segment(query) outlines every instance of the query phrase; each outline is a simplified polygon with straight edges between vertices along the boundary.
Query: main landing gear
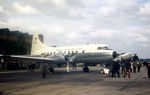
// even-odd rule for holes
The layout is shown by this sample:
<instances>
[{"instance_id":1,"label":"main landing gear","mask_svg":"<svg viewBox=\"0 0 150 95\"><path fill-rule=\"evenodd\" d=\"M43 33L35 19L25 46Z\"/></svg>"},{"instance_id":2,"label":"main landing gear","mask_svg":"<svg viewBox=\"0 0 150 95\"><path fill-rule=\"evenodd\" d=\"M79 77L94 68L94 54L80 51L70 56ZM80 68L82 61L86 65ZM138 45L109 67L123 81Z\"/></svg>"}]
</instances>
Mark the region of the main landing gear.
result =
<instances>
[{"instance_id":1,"label":"main landing gear","mask_svg":"<svg viewBox=\"0 0 150 95\"><path fill-rule=\"evenodd\" d=\"M83 72L89 72L89 68L86 66L83 67Z\"/></svg>"},{"instance_id":2,"label":"main landing gear","mask_svg":"<svg viewBox=\"0 0 150 95\"><path fill-rule=\"evenodd\" d=\"M54 73L54 68L53 67L49 67L48 69L49 73Z\"/></svg>"}]
</instances>

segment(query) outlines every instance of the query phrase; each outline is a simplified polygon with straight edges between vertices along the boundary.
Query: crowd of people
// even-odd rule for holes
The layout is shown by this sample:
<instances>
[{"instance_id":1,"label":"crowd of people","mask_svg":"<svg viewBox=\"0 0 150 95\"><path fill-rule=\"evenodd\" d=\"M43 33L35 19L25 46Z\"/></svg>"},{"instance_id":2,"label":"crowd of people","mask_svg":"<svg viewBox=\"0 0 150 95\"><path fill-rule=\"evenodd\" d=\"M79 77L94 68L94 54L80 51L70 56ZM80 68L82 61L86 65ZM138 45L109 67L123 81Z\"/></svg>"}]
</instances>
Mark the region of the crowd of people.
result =
<instances>
[{"instance_id":1,"label":"crowd of people","mask_svg":"<svg viewBox=\"0 0 150 95\"><path fill-rule=\"evenodd\" d=\"M54 73L54 70L51 65L46 64L48 63L45 63L41 64L42 77L45 78L46 78L46 74L49 73L47 74L51 73ZM30 72L34 72L35 68L35 63L28 63L27 66L27 71Z\"/></svg>"},{"instance_id":2,"label":"crowd of people","mask_svg":"<svg viewBox=\"0 0 150 95\"><path fill-rule=\"evenodd\" d=\"M121 74L124 78L125 78L127 75L129 79L131 77L130 74L131 72L136 73L136 72L140 72L142 66L145 65L147 69L148 78L150 78L150 62L145 62L141 63L143 62L129 61L113 61L110 63L106 63L105 66L107 68L104 68L106 74L107 71L108 76L114 78L112 77L118 77L119 79ZM54 70L51 65L49 65L45 63L41 65L42 77L45 78L46 78L46 74L49 73L47 74L51 73L54 73ZM34 63L31 63L27 64L28 73L29 72L34 72L35 66L35 64ZM116 75L117 73L117 76Z\"/></svg>"},{"instance_id":3,"label":"crowd of people","mask_svg":"<svg viewBox=\"0 0 150 95\"><path fill-rule=\"evenodd\" d=\"M110 69L109 70L109 76L111 77L120 77L120 75L121 73L124 78L125 78L127 75L129 79L131 77L130 74L131 72L136 73L136 72L140 72L142 64L141 62L131 61L113 61L112 63L108 63L106 64L106 68ZM117 73L117 76L116 75Z\"/></svg>"}]
</instances>

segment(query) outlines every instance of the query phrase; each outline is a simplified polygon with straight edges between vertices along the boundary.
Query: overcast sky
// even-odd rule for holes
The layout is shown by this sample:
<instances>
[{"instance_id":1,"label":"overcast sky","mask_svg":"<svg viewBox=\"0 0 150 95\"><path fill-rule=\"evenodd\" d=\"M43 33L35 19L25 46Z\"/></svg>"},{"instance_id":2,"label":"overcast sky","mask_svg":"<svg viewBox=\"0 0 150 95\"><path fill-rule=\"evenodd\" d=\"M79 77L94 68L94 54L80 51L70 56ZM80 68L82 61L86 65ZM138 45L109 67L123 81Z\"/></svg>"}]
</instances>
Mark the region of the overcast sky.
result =
<instances>
[{"instance_id":1,"label":"overcast sky","mask_svg":"<svg viewBox=\"0 0 150 95\"><path fill-rule=\"evenodd\" d=\"M150 0L0 0L0 28L8 28L11 30L18 30L23 32L27 32L31 34L37 32L44 35L44 42L49 45L65 46L66 45L79 45L89 43L94 44L96 41L100 43L106 44L111 48L115 50L120 53L123 52L133 52L137 54L141 58L150 58Z\"/></svg>"}]
</instances>

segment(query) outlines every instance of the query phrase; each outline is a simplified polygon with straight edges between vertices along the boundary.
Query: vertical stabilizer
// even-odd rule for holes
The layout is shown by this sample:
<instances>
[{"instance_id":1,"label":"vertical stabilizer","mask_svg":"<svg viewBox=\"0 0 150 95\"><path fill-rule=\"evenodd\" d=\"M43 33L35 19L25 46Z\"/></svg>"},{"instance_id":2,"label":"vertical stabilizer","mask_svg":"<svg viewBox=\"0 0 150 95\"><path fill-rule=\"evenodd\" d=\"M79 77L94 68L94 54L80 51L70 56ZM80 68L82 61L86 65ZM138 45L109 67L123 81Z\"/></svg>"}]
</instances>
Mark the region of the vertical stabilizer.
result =
<instances>
[{"instance_id":1,"label":"vertical stabilizer","mask_svg":"<svg viewBox=\"0 0 150 95\"><path fill-rule=\"evenodd\" d=\"M33 35L32 40L31 53L31 55L39 55L43 52L50 49L50 47L42 43L40 40L37 32L36 31Z\"/></svg>"}]
</instances>

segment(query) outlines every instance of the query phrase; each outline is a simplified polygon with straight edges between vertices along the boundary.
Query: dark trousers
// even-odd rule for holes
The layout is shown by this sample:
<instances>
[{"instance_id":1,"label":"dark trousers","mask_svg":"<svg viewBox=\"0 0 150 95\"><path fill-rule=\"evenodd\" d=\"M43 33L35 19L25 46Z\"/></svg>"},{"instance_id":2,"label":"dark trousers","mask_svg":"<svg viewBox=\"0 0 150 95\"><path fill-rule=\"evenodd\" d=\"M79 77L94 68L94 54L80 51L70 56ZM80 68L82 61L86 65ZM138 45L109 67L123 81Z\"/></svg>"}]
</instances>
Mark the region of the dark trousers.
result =
<instances>
[{"instance_id":1,"label":"dark trousers","mask_svg":"<svg viewBox=\"0 0 150 95\"><path fill-rule=\"evenodd\" d=\"M135 74L136 72L136 67L133 67L134 71Z\"/></svg>"},{"instance_id":2,"label":"dark trousers","mask_svg":"<svg viewBox=\"0 0 150 95\"><path fill-rule=\"evenodd\" d=\"M121 71L122 74L125 74L125 68L122 68Z\"/></svg>"},{"instance_id":3,"label":"dark trousers","mask_svg":"<svg viewBox=\"0 0 150 95\"><path fill-rule=\"evenodd\" d=\"M140 68L142 67L138 66L137 70L138 68L138 72L140 72Z\"/></svg>"},{"instance_id":4,"label":"dark trousers","mask_svg":"<svg viewBox=\"0 0 150 95\"><path fill-rule=\"evenodd\" d=\"M114 72L117 73L118 77L120 77L120 72L121 71L117 70Z\"/></svg>"},{"instance_id":5,"label":"dark trousers","mask_svg":"<svg viewBox=\"0 0 150 95\"><path fill-rule=\"evenodd\" d=\"M150 78L150 66L148 69L148 78Z\"/></svg>"},{"instance_id":6,"label":"dark trousers","mask_svg":"<svg viewBox=\"0 0 150 95\"><path fill-rule=\"evenodd\" d=\"M115 71L113 70L111 71L112 73L111 77L115 77Z\"/></svg>"},{"instance_id":7,"label":"dark trousers","mask_svg":"<svg viewBox=\"0 0 150 95\"><path fill-rule=\"evenodd\" d=\"M43 71L42 73L42 77L45 78L46 78L46 72Z\"/></svg>"},{"instance_id":8,"label":"dark trousers","mask_svg":"<svg viewBox=\"0 0 150 95\"><path fill-rule=\"evenodd\" d=\"M120 77L120 73L119 70L113 70L112 73L112 77L116 77L115 75L117 72L118 77Z\"/></svg>"}]
</instances>

